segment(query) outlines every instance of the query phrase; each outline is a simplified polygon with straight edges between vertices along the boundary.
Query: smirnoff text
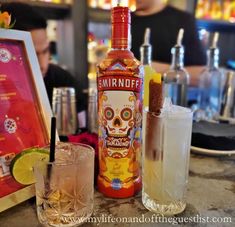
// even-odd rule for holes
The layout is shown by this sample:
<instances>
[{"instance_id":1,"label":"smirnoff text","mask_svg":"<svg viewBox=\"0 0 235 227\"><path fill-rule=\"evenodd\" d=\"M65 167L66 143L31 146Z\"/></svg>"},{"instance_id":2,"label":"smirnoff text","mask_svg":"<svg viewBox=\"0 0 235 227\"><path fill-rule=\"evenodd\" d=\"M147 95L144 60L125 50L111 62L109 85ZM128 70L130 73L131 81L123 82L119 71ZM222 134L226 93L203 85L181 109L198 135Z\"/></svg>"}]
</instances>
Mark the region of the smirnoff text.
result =
<instances>
[{"instance_id":1,"label":"smirnoff text","mask_svg":"<svg viewBox=\"0 0 235 227\"><path fill-rule=\"evenodd\" d=\"M142 85L142 81L140 78L132 76L116 76L111 75L113 76L103 76L98 78L98 89L99 91L112 90L125 90L129 91L140 92L141 90Z\"/></svg>"}]
</instances>

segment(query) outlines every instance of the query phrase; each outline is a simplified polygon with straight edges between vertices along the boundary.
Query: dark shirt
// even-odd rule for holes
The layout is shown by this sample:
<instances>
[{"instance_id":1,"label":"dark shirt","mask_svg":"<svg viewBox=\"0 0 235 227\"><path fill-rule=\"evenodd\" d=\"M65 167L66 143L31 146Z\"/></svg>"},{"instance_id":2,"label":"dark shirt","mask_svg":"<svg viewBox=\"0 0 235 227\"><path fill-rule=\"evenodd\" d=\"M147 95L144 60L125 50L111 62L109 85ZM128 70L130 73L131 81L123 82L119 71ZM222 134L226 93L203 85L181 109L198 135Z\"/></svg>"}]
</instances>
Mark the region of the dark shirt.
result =
<instances>
[{"instance_id":1,"label":"dark shirt","mask_svg":"<svg viewBox=\"0 0 235 227\"><path fill-rule=\"evenodd\" d=\"M53 89L55 87L75 87L77 106L77 112L81 112L81 111L86 109L86 104L85 100L86 100L85 96L82 92L82 88L79 85L79 84L73 76L67 71L54 64L50 64L46 76L44 77L44 81L46 88L50 104L52 105Z\"/></svg>"},{"instance_id":2,"label":"dark shirt","mask_svg":"<svg viewBox=\"0 0 235 227\"><path fill-rule=\"evenodd\" d=\"M151 36L150 41L152 45L153 50L152 57L153 61L158 61L164 63L171 63L171 49L176 43L178 32L180 28L184 28L184 32L183 43L185 50L185 56L184 61L185 65L206 65L206 57L202 47L199 39L194 16L186 12L182 11L170 6L166 6L162 11L151 15L145 16L138 16L132 13L132 24L131 28L132 36L132 50L136 58L140 60L140 54L139 49L144 40L144 36L145 30L148 26L151 30Z\"/></svg>"}]
</instances>

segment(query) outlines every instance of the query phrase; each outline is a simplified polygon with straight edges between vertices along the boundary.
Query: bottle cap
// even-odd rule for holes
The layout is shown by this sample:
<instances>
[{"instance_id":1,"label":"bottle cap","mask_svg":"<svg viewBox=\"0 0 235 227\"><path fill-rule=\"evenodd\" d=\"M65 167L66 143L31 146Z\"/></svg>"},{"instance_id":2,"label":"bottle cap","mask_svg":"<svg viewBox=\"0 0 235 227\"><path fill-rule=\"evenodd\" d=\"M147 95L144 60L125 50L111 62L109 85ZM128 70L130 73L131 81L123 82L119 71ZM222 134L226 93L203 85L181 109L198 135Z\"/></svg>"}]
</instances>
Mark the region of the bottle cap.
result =
<instances>
[{"instance_id":1,"label":"bottle cap","mask_svg":"<svg viewBox=\"0 0 235 227\"><path fill-rule=\"evenodd\" d=\"M131 21L130 11L128 7L124 7L118 6L113 8L112 9L112 16L111 21L112 19L112 48L117 48L121 49L123 48L125 49L129 47L130 29L129 30Z\"/></svg>"},{"instance_id":2,"label":"bottle cap","mask_svg":"<svg viewBox=\"0 0 235 227\"><path fill-rule=\"evenodd\" d=\"M112 8L112 23L125 23L130 24L131 22L131 20L130 11L128 7L117 6Z\"/></svg>"},{"instance_id":3,"label":"bottle cap","mask_svg":"<svg viewBox=\"0 0 235 227\"><path fill-rule=\"evenodd\" d=\"M184 34L184 29L182 28L181 27L178 33L176 46L177 45L178 46L182 46L182 42Z\"/></svg>"},{"instance_id":4,"label":"bottle cap","mask_svg":"<svg viewBox=\"0 0 235 227\"><path fill-rule=\"evenodd\" d=\"M214 58L214 60L219 61L219 52L220 52L217 44L218 44L219 37L219 33L217 32L214 33L214 34L210 48L207 50L207 54L210 58Z\"/></svg>"},{"instance_id":5,"label":"bottle cap","mask_svg":"<svg viewBox=\"0 0 235 227\"><path fill-rule=\"evenodd\" d=\"M147 65L151 64L152 56L152 45L150 43L150 32L151 32L150 28L146 28L145 31L144 37L144 41L140 48L141 62L143 65Z\"/></svg>"},{"instance_id":6,"label":"bottle cap","mask_svg":"<svg viewBox=\"0 0 235 227\"><path fill-rule=\"evenodd\" d=\"M180 28L177 36L177 40L175 46L173 46L171 50L171 54L174 55L178 56L179 55L183 55L184 53L184 46L183 48L182 42L184 34L184 29L182 28Z\"/></svg>"},{"instance_id":7,"label":"bottle cap","mask_svg":"<svg viewBox=\"0 0 235 227\"><path fill-rule=\"evenodd\" d=\"M182 28L180 28L177 36L176 45L171 48L171 53L173 57L172 58L174 62L173 63L172 67L174 68L183 67L184 59L184 45L183 47L182 42L184 34L184 29Z\"/></svg>"},{"instance_id":8,"label":"bottle cap","mask_svg":"<svg viewBox=\"0 0 235 227\"><path fill-rule=\"evenodd\" d=\"M217 44L219 39L219 33L217 32L216 31L213 37L211 48L217 48Z\"/></svg>"}]
</instances>

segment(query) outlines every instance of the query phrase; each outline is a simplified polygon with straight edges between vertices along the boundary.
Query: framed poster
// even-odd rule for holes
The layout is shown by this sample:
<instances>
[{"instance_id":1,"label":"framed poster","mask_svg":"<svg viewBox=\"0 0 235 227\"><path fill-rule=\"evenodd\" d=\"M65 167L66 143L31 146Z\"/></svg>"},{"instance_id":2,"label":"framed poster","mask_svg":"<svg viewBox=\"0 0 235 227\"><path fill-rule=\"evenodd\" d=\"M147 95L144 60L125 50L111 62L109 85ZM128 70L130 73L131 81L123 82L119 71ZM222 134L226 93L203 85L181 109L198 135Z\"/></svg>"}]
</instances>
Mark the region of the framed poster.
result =
<instances>
[{"instance_id":1,"label":"framed poster","mask_svg":"<svg viewBox=\"0 0 235 227\"><path fill-rule=\"evenodd\" d=\"M28 148L38 146L44 146L49 144L50 121L52 114L45 87L30 33L28 32L6 29L0 29L0 212L6 209L34 196L34 185L26 186L21 185L14 180L10 173L10 164L15 155Z\"/></svg>"}]
</instances>

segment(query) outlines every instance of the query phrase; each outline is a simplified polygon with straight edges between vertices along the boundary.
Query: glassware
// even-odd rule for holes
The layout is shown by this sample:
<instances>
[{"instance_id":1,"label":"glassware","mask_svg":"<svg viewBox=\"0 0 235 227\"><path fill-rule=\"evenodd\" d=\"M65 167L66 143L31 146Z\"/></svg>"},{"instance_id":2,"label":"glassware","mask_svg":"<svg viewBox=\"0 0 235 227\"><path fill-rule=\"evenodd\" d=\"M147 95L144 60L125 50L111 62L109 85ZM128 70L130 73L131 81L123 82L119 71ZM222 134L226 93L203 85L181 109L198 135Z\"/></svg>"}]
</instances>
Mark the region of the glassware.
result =
<instances>
[{"instance_id":1,"label":"glassware","mask_svg":"<svg viewBox=\"0 0 235 227\"><path fill-rule=\"evenodd\" d=\"M66 136L71 134L75 134L77 129L78 124L77 123L77 117L76 102L75 89L72 87L59 87L53 89L53 97L52 106L53 112L57 119L57 126L58 132L60 136Z\"/></svg>"},{"instance_id":2,"label":"glassware","mask_svg":"<svg viewBox=\"0 0 235 227\"><path fill-rule=\"evenodd\" d=\"M170 70L165 73L164 72L165 92L165 97L170 97L174 105L187 106L187 89L189 81L189 75L185 68L184 67L184 48L181 43L182 42L184 30L180 29L177 40L177 44L171 49L172 59Z\"/></svg>"},{"instance_id":3,"label":"glassware","mask_svg":"<svg viewBox=\"0 0 235 227\"><path fill-rule=\"evenodd\" d=\"M94 151L92 147L83 144L63 143L59 143L56 145L55 162L51 163L46 163L34 166L34 170L36 181L36 201L38 218L41 224L49 226L76 226L84 222L92 214L93 208L93 197L94 193L93 189L94 181Z\"/></svg>"},{"instance_id":4,"label":"glassware","mask_svg":"<svg viewBox=\"0 0 235 227\"><path fill-rule=\"evenodd\" d=\"M89 132L96 133L98 133L98 126L97 111L98 113L97 106L97 90L93 88L90 88L89 91L88 108L88 128Z\"/></svg>"},{"instance_id":5,"label":"glassware","mask_svg":"<svg viewBox=\"0 0 235 227\"><path fill-rule=\"evenodd\" d=\"M186 205L185 197L188 175L190 150L192 126L192 113L190 109L172 105L169 110L164 111L159 115L155 113L144 110L144 125L145 135L143 147L143 182L142 201L145 207L151 211L157 213L164 215L172 215L180 213L185 209Z\"/></svg>"},{"instance_id":6,"label":"glassware","mask_svg":"<svg viewBox=\"0 0 235 227\"><path fill-rule=\"evenodd\" d=\"M219 49L217 48L218 34L219 33L215 33L212 45L209 49L207 53L207 67L202 72L200 76L199 87L199 95L198 97L199 111L196 112L195 115L196 120L201 120L197 118L201 118L204 120L212 120L213 118L217 118L220 112L221 101L222 93L222 74L220 70L219 69Z\"/></svg>"},{"instance_id":7,"label":"glassware","mask_svg":"<svg viewBox=\"0 0 235 227\"><path fill-rule=\"evenodd\" d=\"M222 94L221 109L220 113L221 117L219 118L223 119L234 118L235 116L235 72L233 71L228 71L226 74L226 79Z\"/></svg>"}]
</instances>

